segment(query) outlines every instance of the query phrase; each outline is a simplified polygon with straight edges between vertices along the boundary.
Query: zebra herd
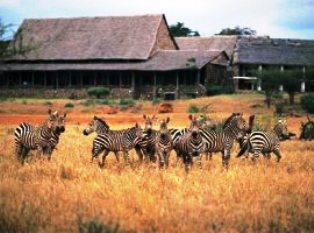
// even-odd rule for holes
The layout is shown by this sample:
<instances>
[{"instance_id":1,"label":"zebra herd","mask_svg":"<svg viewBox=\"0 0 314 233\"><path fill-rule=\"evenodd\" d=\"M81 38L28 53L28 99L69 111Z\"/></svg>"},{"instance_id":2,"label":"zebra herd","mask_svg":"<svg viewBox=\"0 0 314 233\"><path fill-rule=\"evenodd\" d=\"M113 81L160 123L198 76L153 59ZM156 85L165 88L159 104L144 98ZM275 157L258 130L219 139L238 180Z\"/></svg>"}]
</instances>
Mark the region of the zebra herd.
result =
<instances>
[{"instance_id":1,"label":"zebra herd","mask_svg":"<svg viewBox=\"0 0 314 233\"><path fill-rule=\"evenodd\" d=\"M177 163L180 159L183 161L186 171L190 170L193 163L193 158L197 158L200 166L202 166L202 155L206 154L210 159L213 152L220 152L222 156L222 166L228 167L232 148L234 143L238 143L240 147L237 157L244 155L248 157L251 152L253 155L253 160L261 154L268 159L272 151L277 157L278 163L281 159L280 146L280 140L288 139L290 136L287 127L287 122L280 119L271 132L259 131L252 130L254 121L254 115L250 116L248 124L244 118L242 113L232 113L226 120L222 126L221 130L216 129L202 125L200 120L194 116L189 115L190 124L189 127L181 129L169 128L168 125L170 121L169 117L160 121L159 130L153 129L153 122L156 121L156 116L151 117L144 115L145 125L143 129L137 124L133 127L121 130L111 130L109 126L104 119L94 116L82 133L87 136L94 132L96 133L93 143L91 162L96 158L100 167L104 166L107 155L112 151L115 155L116 159L119 163L119 152L123 152L125 164L129 164L129 151L134 148L141 163L144 160L152 162L158 161L160 167L168 167L170 154L173 149L177 155ZM15 133L16 156L23 163L27 156L30 150L37 150L38 155L43 154L50 158L58 143L60 135L65 131L65 124L66 114L60 115L56 112L48 110L48 118L40 127L35 127L27 123L22 123L16 128Z\"/></svg>"}]
</instances>

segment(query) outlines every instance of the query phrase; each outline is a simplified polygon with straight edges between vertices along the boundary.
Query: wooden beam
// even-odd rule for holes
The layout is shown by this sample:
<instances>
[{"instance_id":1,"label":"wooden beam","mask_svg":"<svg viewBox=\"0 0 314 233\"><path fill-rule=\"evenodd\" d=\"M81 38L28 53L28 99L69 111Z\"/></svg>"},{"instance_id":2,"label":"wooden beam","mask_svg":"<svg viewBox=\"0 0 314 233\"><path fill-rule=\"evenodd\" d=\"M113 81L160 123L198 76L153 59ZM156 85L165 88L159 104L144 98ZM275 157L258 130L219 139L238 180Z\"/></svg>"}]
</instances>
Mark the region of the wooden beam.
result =
<instances>
[{"instance_id":1,"label":"wooden beam","mask_svg":"<svg viewBox=\"0 0 314 233\"><path fill-rule=\"evenodd\" d=\"M156 99L156 96L157 92L156 94L157 90L157 74L155 71L153 74L154 81L153 88L153 99Z\"/></svg>"},{"instance_id":2,"label":"wooden beam","mask_svg":"<svg viewBox=\"0 0 314 233\"><path fill-rule=\"evenodd\" d=\"M176 85L175 98L178 99L179 97L179 71L176 71Z\"/></svg>"},{"instance_id":3,"label":"wooden beam","mask_svg":"<svg viewBox=\"0 0 314 233\"><path fill-rule=\"evenodd\" d=\"M73 72L69 71L69 81L68 85L69 83L69 88L73 87L72 86L72 73Z\"/></svg>"},{"instance_id":4,"label":"wooden beam","mask_svg":"<svg viewBox=\"0 0 314 233\"><path fill-rule=\"evenodd\" d=\"M56 87L57 91L59 87L59 73L60 72L56 71Z\"/></svg>"}]
</instances>

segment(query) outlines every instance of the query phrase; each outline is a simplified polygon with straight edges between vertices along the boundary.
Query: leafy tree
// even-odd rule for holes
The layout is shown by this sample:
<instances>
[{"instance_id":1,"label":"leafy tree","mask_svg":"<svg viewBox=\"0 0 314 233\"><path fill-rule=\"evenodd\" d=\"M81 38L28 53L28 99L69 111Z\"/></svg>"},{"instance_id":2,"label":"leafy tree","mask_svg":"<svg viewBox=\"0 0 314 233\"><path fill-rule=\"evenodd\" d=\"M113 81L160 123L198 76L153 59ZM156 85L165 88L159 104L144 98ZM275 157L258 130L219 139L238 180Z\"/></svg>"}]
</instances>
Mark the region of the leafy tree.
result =
<instances>
[{"instance_id":1,"label":"leafy tree","mask_svg":"<svg viewBox=\"0 0 314 233\"><path fill-rule=\"evenodd\" d=\"M247 27L242 27L244 28L237 26L234 28L227 28L223 29L217 34L215 35L256 35L256 30L251 29Z\"/></svg>"},{"instance_id":2,"label":"leafy tree","mask_svg":"<svg viewBox=\"0 0 314 233\"><path fill-rule=\"evenodd\" d=\"M175 23L177 24L171 25L169 26L169 30L172 36L177 37L183 37L196 36L200 36L199 32L198 31L194 31L189 28L184 26L184 23L180 22Z\"/></svg>"},{"instance_id":3,"label":"leafy tree","mask_svg":"<svg viewBox=\"0 0 314 233\"><path fill-rule=\"evenodd\" d=\"M261 71L257 71L256 75L261 81L261 86L265 93L267 107L270 108L272 101L273 94L278 90L278 87L281 83L282 73L284 73L279 70L265 70Z\"/></svg>"},{"instance_id":4,"label":"leafy tree","mask_svg":"<svg viewBox=\"0 0 314 233\"><path fill-rule=\"evenodd\" d=\"M296 92L300 91L300 85L303 75L302 71L297 71L297 70L295 71L286 71L282 72L281 77L282 75L281 83L283 86L285 91L288 93L289 97L289 101L290 105L294 104L294 100L295 94Z\"/></svg>"},{"instance_id":5,"label":"leafy tree","mask_svg":"<svg viewBox=\"0 0 314 233\"><path fill-rule=\"evenodd\" d=\"M99 99L103 96L105 96L105 97L109 95L110 94L110 90L108 88L104 87L91 87L87 89L87 92L89 96L94 96L98 99Z\"/></svg>"}]
</instances>

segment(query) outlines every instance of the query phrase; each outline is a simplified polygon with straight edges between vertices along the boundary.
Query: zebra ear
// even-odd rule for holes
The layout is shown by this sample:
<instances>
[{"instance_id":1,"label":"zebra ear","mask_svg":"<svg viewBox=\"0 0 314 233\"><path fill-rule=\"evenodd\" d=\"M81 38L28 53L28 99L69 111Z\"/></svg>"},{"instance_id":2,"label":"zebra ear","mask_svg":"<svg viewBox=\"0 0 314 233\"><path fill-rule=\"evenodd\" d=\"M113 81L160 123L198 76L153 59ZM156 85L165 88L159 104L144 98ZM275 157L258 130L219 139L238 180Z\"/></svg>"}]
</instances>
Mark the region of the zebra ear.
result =
<instances>
[{"instance_id":1,"label":"zebra ear","mask_svg":"<svg viewBox=\"0 0 314 233\"><path fill-rule=\"evenodd\" d=\"M168 117L167 116L166 123L169 123L170 122L170 118Z\"/></svg>"},{"instance_id":2,"label":"zebra ear","mask_svg":"<svg viewBox=\"0 0 314 233\"><path fill-rule=\"evenodd\" d=\"M143 117L146 121L146 117L147 118L145 114L143 114Z\"/></svg>"},{"instance_id":3,"label":"zebra ear","mask_svg":"<svg viewBox=\"0 0 314 233\"><path fill-rule=\"evenodd\" d=\"M139 126L137 122L136 121L135 127L138 128L139 128Z\"/></svg>"},{"instance_id":4,"label":"zebra ear","mask_svg":"<svg viewBox=\"0 0 314 233\"><path fill-rule=\"evenodd\" d=\"M64 118L66 118L67 114L68 113L64 113Z\"/></svg>"},{"instance_id":5,"label":"zebra ear","mask_svg":"<svg viewBox=\"0 0 314 233\"><path fill-rule=\"evenodd\" d=\"M95 120L99 119L98 118L95 114L93 119Z\"/></svg>"},{"instance_id":6,"label":"zebra ear","mask_svg":"<svg viewBox=\"0 0 314 233\"><path fill-rule=\"evenodd\" d=\"M50 109L48 109L48 114L51 115L52 110Z\"/></svg>"},{"instance_id":7,"label":"zebra ear","mask_svg":"<svg viewBox=\"0 0 314 233\"><path fill-rule=\"evenodd\" d=\"M193 121L191 120L193 120L193 116L191 114L188 116L189 120Z\"/></svg>"}]
</instances>

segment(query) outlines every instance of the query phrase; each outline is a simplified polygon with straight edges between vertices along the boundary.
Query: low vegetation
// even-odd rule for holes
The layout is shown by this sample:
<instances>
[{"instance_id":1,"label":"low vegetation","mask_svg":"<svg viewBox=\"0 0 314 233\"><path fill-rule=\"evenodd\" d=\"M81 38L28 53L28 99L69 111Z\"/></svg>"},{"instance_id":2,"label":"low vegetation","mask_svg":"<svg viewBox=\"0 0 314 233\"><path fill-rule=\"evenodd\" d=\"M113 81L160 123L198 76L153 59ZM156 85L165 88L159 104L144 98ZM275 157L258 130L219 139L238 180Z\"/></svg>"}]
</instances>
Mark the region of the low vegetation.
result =
<instances>
[{"instance_id":1,"label":"low vegetation","mask_svg":"<svg viewBox=\"0 0 314 233\"><path fill-rule=\"evenodd\" d=\"M161 232L314 232L314 210L314 163L313 159L314 147L312 142L295 139L282 142L281 149L283 157L280 163L276 163L273 157L270 162L262 158L255 164L249 160L241 160L234 158L238 149L237 144L232 152L229 170L222 169L220 153L214 154L211 161L203 160L203 168L199 169L196 163L188 176L184 171L182 163L176 164L175 152L171 153L169 169L160 171L157 164L140 164L134 151L130 152L130 166L126 166L122 163L117 163L113 154L109 154L105 168L101 169L94 163L90 163L91 149L93 136L83 136L82 131L86 123L96 113L92 111L87 113L75 112L80 107L85 110L86 106L76 105L69 117L65 132L60 138L58 149L53 154L50 163L44 158L36 158L34 151L25 167L16 162L14 154L13 130L18 122L25 121L39 124L42 119L36 113L47 109L40 101L30 117L20 113L33 104L30 100L27 106L14 102L18 106L19 116L10 113L0 114L0 201L0 232ZM250 108L250 106L264 103L262 95L254 95L254 101L251 95L243 96L232 95L171 102L174 107L170 117L169 127L187 127L187 111L191 105L200 106L210 105L207 114L207 118L220 122L232 111L244 111L246 120L250 114L258 112L254 128L269 129L277 119L272 112L264 107ZM109 122L112 129L128 128L136 122L143 125L142 114L155 113L157 107L148 102L141 102L132 107L141 106L136 113L122 113L115 115L101 115ZM305 115L300 118L288 117L289 130L298 134L301 120L307 119ZM53 106L64 107L68 100L61 102L53 102ZM1 102L1 107L12 106L12 102Z\"/></svg>"}]
</instances>

